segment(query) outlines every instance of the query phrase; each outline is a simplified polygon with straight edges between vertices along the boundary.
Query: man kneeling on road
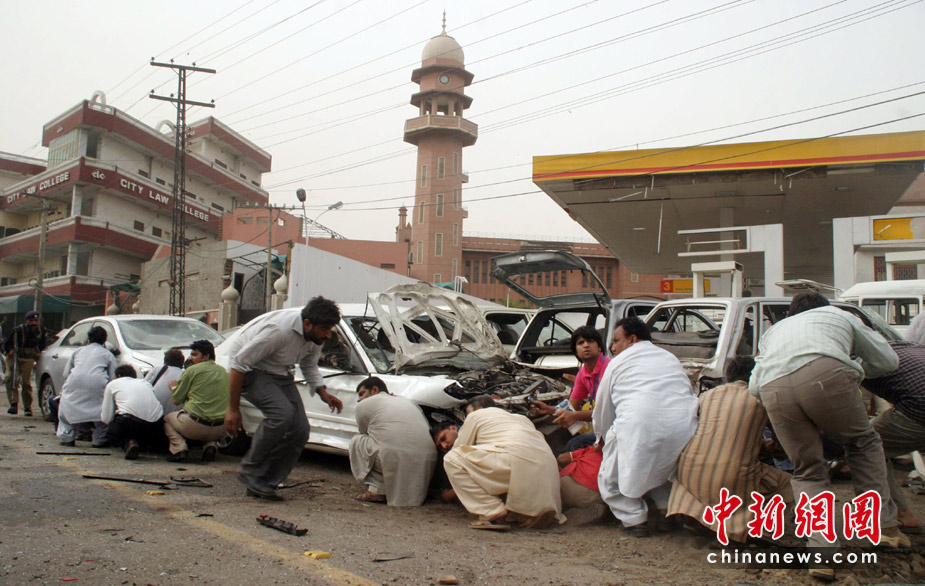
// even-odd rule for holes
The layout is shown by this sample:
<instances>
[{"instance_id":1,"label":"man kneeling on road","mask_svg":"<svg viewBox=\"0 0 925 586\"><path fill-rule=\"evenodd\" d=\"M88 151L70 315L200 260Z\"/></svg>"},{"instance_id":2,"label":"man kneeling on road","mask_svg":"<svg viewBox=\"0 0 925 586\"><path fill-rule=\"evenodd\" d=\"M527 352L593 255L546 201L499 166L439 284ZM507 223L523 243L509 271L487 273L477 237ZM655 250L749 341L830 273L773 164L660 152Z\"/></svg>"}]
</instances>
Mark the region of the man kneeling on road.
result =
<instances>
[{"instance_id":1,"label":"man kneeling on road","mask_svg":"<svg viewBox=\"0 0 925 586\"><path fill-rule=\"evenodd\" d=\"M249 496L273 500L283 500L275 490L286 478L299 459L309 435L309 426L301 396L294 382L293 367L297 362L311 394L316 395L334 411L341 412L343 407L341 400L328 393L318 365L322 343L331 338L334 327L340 320L340 311L334 302L319 296L313 298L300 313L284 310L267 313L255 319L230 352L232 358L229 382L229 405L224 424L229 433L236 434L242 425L240 399L242 395L265 416L255 434L249 450L243 459L238 479L244 485Z\"/></svg>"},{"instance_id":2,"label":"man kneeling on road","mask_svg":"<svg viewBox=\"0 0 925 586\"><path fill-rule=\"evenodd\" d=\"M558 469L555 458L543 436L526 417L498 408L490 397L483 395L469 400L466 421L461 428L451 425L440 425L434 431L434 440L440 450L445 452L444 467L457 497L468 511L479 516L479 520L470 524L472 529L507 530L509 525L499 523L505 519L518 521L522 527L543 528L556 522L564 523L566 519L561 513L561 506Z\"/></svg>"},{"instance_id":3,"label":"man kneeling on road","mask_svg":"<svg viewBox=\"0 0 925 586\"><path fill-rule=\"evenodd\" d=\"M120 365L115 370L115 378L106 385L104 392L100 418L103 423L108 425L107 434L108 441L113 445L124 447L125 459L131 460L137 459L140 450L151 451L163 445L162 419L163 415L163 408L157 398L150 383L144 380L136 378L136 373L132 365Z\"/></svg>"},{"instance_id":4,"label":"man kneeling on road","mask_svg":"<svg viewBox=\"0 0 925 586\"><path fill-rule=\"evenodd\" d=\"M215 459L217 450L216 442L225 435L225 417L228 407L228 375L225 369L214 362L215 352L212 343L206 340L198 340L191 344L190 360L193 364L183 371L178 381L171 383L171 399L174 404L183 406L182 410L169 413L165 416L164 429L170 443L168 461L173 462L185 461L188 455L187 439L206 441L201 458L204 463Z\"/></svg>"},{"instance_id":5,"label":"man kneeling on road","mask_svg":"<svg viewBox=\"0 0 925 586\"><path fill-rule=\"evenodd\" d=\"M425 501L437 458L436 450L430 435L426 418L420 408L410 400L389 394L385 383L379 377L368 377L357 386L358 402L356 409L356 419L359 433L350 440L349 451L351 469L357 480L366 484L367 492L356 497L359 501L387 503L391 506L419 506Z\"/></svg>"}]
</instances>

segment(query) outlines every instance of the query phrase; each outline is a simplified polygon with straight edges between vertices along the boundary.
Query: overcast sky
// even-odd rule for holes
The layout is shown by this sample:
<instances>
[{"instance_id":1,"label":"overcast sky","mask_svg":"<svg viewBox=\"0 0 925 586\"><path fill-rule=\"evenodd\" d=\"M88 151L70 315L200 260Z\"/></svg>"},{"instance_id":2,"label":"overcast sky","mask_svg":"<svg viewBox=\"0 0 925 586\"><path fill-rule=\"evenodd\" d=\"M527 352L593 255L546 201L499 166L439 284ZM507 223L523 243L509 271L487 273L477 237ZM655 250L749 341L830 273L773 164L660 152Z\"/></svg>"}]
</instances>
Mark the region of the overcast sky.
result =
<instances>
[{"instance_id":1,"label":"overcast sky","mask_svg":"<svg viewBox=\"0 0 925 586\"><path fill-rule=\"evenodd\" d=\"M466 91L475 99L465 116L480 126L479 142L463 151L463 165L471 180L463 189L467 234L586 236L585 232L530 182L533 156L538 155L813 137L845 132L859 134L922 130L925 116L882 124L925 112L925 90L923 0L489 0L160 0L153 2L114 0L0 0L5 30L0 37L3 121L0 151L45 158L40 142L42 125L100 89L110 104L151 125L176 116L173 106L146 98L151 88L164 95L176 91L176 74L147 65L150 57L215 68L217 75L192 74L187 98L216 103L215 110L192 109L188 121L214 115L272 154L274 171L263 179L273 204L294 204L296 188L308 189L312 218L332 202L344 201L344 209L326 214L321 222L349 238L392 240L398 205L413 205L415 149L402 141L403 121L418 114L408 100L418 87L409 80L428 39L440 33L442 10L447 10L447 32L461 44L475 81Z\"/></svg>"}]
</instances>

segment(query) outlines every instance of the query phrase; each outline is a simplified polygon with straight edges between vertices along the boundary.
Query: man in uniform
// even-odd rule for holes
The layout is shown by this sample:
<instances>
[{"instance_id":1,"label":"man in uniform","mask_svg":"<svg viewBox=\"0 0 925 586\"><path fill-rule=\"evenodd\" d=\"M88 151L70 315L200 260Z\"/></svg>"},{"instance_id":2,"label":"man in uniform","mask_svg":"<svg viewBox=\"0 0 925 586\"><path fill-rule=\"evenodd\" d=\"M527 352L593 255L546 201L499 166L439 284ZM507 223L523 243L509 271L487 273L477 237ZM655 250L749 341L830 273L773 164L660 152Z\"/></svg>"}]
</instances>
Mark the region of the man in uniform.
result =
<instances>
[{"instance_id":1,"label":"man in uniform","mask_svg":"<svg viewBox=\"0 0 925 586\"><path fill-rule=\"evenodd\" d=\"M21 384L22 390L23 414L27 416L32 416L32 388L31 379L36 359L46 346L46 338L44 329L40 326L40 314L36 311L30 311L25 314L25 323L14 328L4 343L4 351L7 356L6 387L10 406L7 413L14 415L18 413L18 392L16 386L17 377Z\"/></svg>"}]
</instances>

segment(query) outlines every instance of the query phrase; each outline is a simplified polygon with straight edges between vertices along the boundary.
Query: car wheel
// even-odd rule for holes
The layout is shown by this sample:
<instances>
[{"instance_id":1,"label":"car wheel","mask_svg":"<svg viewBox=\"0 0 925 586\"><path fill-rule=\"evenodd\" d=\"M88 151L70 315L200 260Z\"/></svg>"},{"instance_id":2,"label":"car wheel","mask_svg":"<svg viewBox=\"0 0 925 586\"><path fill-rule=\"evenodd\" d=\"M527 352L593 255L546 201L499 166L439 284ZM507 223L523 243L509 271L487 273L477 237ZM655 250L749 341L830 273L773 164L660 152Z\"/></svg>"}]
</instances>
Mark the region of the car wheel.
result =
<instances>
[{"instance_id":1,"label":"car wheel","mask_svg":"<svg viewBox=\"0 0 925 586\"><path fill-rule=\"evenodd\" d=\"M247 453L252 439L243 431L239 431L235 436L227 432L224 437L217 442L219 451L224 454L232 456L242 456Z\"/></svg>"},{"instance_id":2,"label":"car wheel","mask_svg":"<svg viewBox=\"0 0 925 586\"><path fill-rule=\"evenodd\" d=\"M51 399L57 395L53 382L50 376L46 376L43 380L39 388L39 392L38 403L41 411L42 417L45 421L51 422L55 422L55 417L49 404L50 399Z\"/></svg>"}]
</instances>

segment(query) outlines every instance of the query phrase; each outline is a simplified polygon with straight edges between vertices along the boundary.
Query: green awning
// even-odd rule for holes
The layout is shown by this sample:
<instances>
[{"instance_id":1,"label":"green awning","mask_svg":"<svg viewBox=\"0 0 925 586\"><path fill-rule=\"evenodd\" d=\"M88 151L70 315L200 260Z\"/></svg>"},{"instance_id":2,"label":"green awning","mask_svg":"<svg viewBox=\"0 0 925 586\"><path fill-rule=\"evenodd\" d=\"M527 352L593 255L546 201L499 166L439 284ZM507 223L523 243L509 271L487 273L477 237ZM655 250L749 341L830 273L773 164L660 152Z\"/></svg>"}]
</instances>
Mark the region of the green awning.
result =
<instances>
[{"instance_id":1,"label":"green awning","mask_svg":"<svg viewBox=\"0 0 925 586\"><path fill-rule=\"evenodd\" d=\"M0 314L13 314L24 313L33 309L34 299L32 294L23 295L4 297L0 298ZM43 313L59 313L71 310L70 297L67 295L53 297L43 296L41 311Z\"/></svg>"}]
</instances>

